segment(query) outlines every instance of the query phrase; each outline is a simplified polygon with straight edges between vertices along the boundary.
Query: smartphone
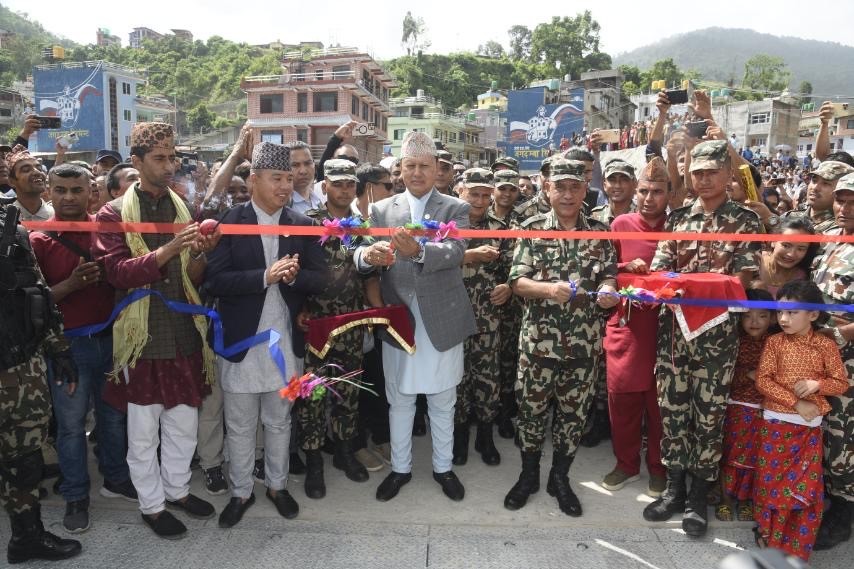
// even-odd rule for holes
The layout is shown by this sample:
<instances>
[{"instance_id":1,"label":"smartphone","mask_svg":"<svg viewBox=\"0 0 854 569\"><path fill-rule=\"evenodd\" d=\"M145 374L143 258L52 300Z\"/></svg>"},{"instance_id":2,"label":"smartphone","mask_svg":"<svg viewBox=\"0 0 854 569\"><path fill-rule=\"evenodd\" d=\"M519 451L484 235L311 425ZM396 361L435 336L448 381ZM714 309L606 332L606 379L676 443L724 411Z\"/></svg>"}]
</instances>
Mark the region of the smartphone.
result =
<instances>
[{"instance_id":1,"label":"smartphone","mask_svg":"<svg viewBox=\"0 0 854 569\"><path fill-rule=\"evenodd\" d=\"M685 123L685 128L688 134L694 138L702 138L706 134L708 127L707 121L703 120L702 121L690 122Z\"/></svg>"},{"instance_id":2,"label":"smartphone","mask_svg":"<svg viewBox=\"0 0 854 569\"><path fill-rule=\"evenodd\" d=\"M353 129L353 136L375 136L375 123L361 123L356 125Z\"/></svg>"},{"instance_id":3,"label":"smartphone","mask_svg":"<svg viewBox=\"0 0 854 569\"><path fill-rule=\"evenodd\" d=\"M668 97L669 102L673 105L680 104L684 104L688 102L688 94L686 89L672 89L670 90L665 90L665 92Z\"/></svg>"},{"instance_id":4,"label":"smartphone","mask_svg":"<svg viewBox=\"0 0 854 569\"><path fill-rule=\"evenodd\" d=\"M39 122L39 128L48 130L49 129L58 129L62 127L62 122L60 117L37 116L35 117Z\"/></svg>"},{"instance_id":5,"label":"smartphone","mask_svg":"<svg viewBox=\"0 0 854 569\"><path fill-rule=\"evenodd\" d=\"M600 139L602 143L620 143L620 129L607 129L599 131Z\"/></svg>"}]
</instances>

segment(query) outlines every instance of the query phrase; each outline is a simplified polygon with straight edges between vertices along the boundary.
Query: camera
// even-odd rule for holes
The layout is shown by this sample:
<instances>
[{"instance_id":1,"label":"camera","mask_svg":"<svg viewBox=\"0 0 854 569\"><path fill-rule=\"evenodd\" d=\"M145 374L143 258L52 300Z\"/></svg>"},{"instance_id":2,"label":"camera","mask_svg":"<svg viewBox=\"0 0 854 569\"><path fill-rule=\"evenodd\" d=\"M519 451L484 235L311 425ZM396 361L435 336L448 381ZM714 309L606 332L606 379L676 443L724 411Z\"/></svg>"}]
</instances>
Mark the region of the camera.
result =
<instances>
[{"instance_id":1,"label":"camera","mask_svg":"<svg viewBox=\"0 0 854 569\"><path fill-rule=\"evenodd\" d=\"M667 96L669 101L672 105L683 104L688 103L688 93L687 89L672 89L664 91Z\"/></svg>"},{"instance_id":2,"label":"camera","mask_svg":"<svg viewBox=\"0 0 854 569\"><path fill-rule=\"evenodd\" d=\"M702 138L706 134L708 127L707 121L703 120L702 121L690 122L685 123L685 127L686 131L691 137L696 138Z\"/></svg>"},{"instance_id":3,"label":"camera","mask_svg":"<svg viewBox=\"0 0 854 569\"><path fill-rule=\"evenodd\" d=\"M186 175L189 175L196 171L199 159L198 158L198 154L189 152L176 151L176 156L180 161L179 173Z\"/></svg>"},{"instance_id":4,"label":"camera","mask_svg":"<svg viewBox=\"0 0 854 569\"><path fill-rule=\"evenodd\" d=\"M375 136L375 123L361 123L356 125L353 129L353 136Z\"/></svg>"}]
</instances>

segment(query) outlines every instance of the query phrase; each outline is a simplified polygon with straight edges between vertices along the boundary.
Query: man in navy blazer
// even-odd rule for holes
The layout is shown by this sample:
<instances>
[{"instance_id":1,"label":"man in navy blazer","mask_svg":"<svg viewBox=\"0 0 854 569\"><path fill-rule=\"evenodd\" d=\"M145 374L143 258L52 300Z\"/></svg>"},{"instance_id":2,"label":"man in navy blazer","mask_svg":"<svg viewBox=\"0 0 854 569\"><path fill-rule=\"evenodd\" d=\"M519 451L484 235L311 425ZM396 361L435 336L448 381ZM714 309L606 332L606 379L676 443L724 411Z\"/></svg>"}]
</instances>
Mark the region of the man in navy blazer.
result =
<instances>
[{"instance_id":1,"label":"man in navy blazer","mask_svg":"<svg viewBox=\"0 0 854 569\"><path fill-rule=\"evenodd\" d=\"M225 346L272 328L280 334L278 345L285 363L284 373L275 364L266 341L227 358L217 357L218 377L223 395L232 499L220 515L219 527L232 528L254 502L255 434L259 416L264 427L264 472L266 495L284 518L294 518L300 509L286 489L290 438L290 401L277 393L293 375L303 371L304 338L296 322L307 294L323 291L327 277L325 256L316 236L263 235L224 235L211 255L206 270L205 287L215 298L222 321ZM314 225L313 220L286 207L294 190L289 149L282 145L264 142L254 147L249 182L252 189L251 202L231 209L223 218L223 223L251 226Z\"/></svg>"}]
</instances>

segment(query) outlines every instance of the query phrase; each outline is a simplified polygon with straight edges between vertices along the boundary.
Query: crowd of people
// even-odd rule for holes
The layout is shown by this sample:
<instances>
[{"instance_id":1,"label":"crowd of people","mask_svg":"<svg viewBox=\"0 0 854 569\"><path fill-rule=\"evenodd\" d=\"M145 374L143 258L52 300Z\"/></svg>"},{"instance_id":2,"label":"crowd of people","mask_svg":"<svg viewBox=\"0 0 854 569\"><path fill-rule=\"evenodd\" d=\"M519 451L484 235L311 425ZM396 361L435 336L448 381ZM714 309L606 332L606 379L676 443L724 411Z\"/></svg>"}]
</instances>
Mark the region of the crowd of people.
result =
<instances>
[{"instance_id":1,"label":"crowd of people","mask_svg":"<svg viewBox=\"0 0 854 569\"><path fill-rule=\"evenodd\" d=\"M487 167L467 168L423 132L407 133L398 156L367 164L351 144L353 122L338 128L318 162L304 143L257 143L247 125L226 160L181 173L171 125L140 122L133 127L129 161L110 150L99 151L94 165L60 160L47 173L25 143L38 125L30 120L13 148L4 147L0 182L9 194L0 209L2 369L0 487L12 528L7 560L63 559L80 553L81 543L46 532L41 520L39 483L46 472L42 449L55 444L61 476L55 487L67 503L62 527L72 535L90 529L87 415L93 406L102 496L138 502L143 521L160 537L176 540L188 532L179 515L208 520L217 515L212 503L190 492L191 466L197 458L209 495L230 493L218 526L233 528L254 503L256 482L283 518L298 517L299 505L289 490L288 474L303 473L305 497L321 500L326 495L324 449L349 480L362 484L388 464L391 470L376 488L376 500L391 501L412 479L412 438L431 431L433 479L450 500L463 501L466 488L453 468L467 464L473 426L475 451L487 466L503 462L493 434L516 441L521 455L520 475L503 500L506 509L519 510L541 486L540 466L549 427L553 452L545 489L567 516L580 517L584 509L568 478L578 448L612 438L615 463L600 484L613 492L639 480L643 457L649 472L648 494L656 499L637 514L654 523L681 514L684 533L697 538L707 533L710 504L718 521L755 520L755 543L802 557L849 540L854 506L854 327L847 312L823 311L815 304L854 304L854 250L848 242L814 243L809 235L854 236L854 158L820 149L822 159L797 165L780 156L753 163L713 121L708 97L698 90L685 122L706 121L703 134L672 126L666 92L658 95L659 118L630 141L646 140L646 163L640 170L620 158L600 163L601 133L544 160L538 176L521 176L516 161L505 156ZM291 376L336 374L359 369L377 395L343 381L327 396L290 399L279 392ZM787 302L745 309L673 307L624 297L628 285L678 296ZM261 226L332 226L348 218L390 230L390 237L328 237L278 234ZM403 306L414 335L408 341L391 320L356 318L363 310ZM532 230L532 237L455 239L450 229ZM175 234L116 230L115 222L180 224ZM322 351L306 339L320 321L332 324ZM762 199L749 200L740 166L747 166ZM227 234L202 228L207 219L246 230ZM22 230L21 221L58 221L57 229ZM733 234L782 234L766 242L731 239ZM187 305L216 309L220 329ZM97 232L68 228L67 222L105 222ZM680 234L660 241L633 234L660 232ZM566 231L596 232L595 237L567 238ZM691 233L726 237L685 239Z\"/></svg>"}]
</instances>

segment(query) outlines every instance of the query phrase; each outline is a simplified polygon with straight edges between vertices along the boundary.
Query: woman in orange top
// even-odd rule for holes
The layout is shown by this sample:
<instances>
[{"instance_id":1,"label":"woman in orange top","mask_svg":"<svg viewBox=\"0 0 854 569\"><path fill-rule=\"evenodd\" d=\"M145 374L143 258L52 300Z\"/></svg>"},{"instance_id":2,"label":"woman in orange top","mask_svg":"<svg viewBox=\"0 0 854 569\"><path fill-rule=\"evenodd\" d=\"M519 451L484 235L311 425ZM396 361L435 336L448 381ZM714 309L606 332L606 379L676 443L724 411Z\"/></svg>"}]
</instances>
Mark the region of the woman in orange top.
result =
<instances>
[{"instance_id":1,"label":"woman in orange top","mask_svg":"<svg viewBox=\"0 0 854 569\"><path fill-rule=\"evenodd\" d=\"M820 311L794 310L777 310L777 320L784 333L772 335L767 341L756 374L756 387L763 395L763 421L759 432L757 466L754 484L754 516L758 526L754 529L757 545L774 547L807 560L813 548L823 512L822 445L821 420L831 409L825 396L841 395L849 388L848 378L836 342L815 332ZM780 302L823 303L819 288L811 281L791 281L780 288L777 298Z\"/></svg>"}]
</instances>

